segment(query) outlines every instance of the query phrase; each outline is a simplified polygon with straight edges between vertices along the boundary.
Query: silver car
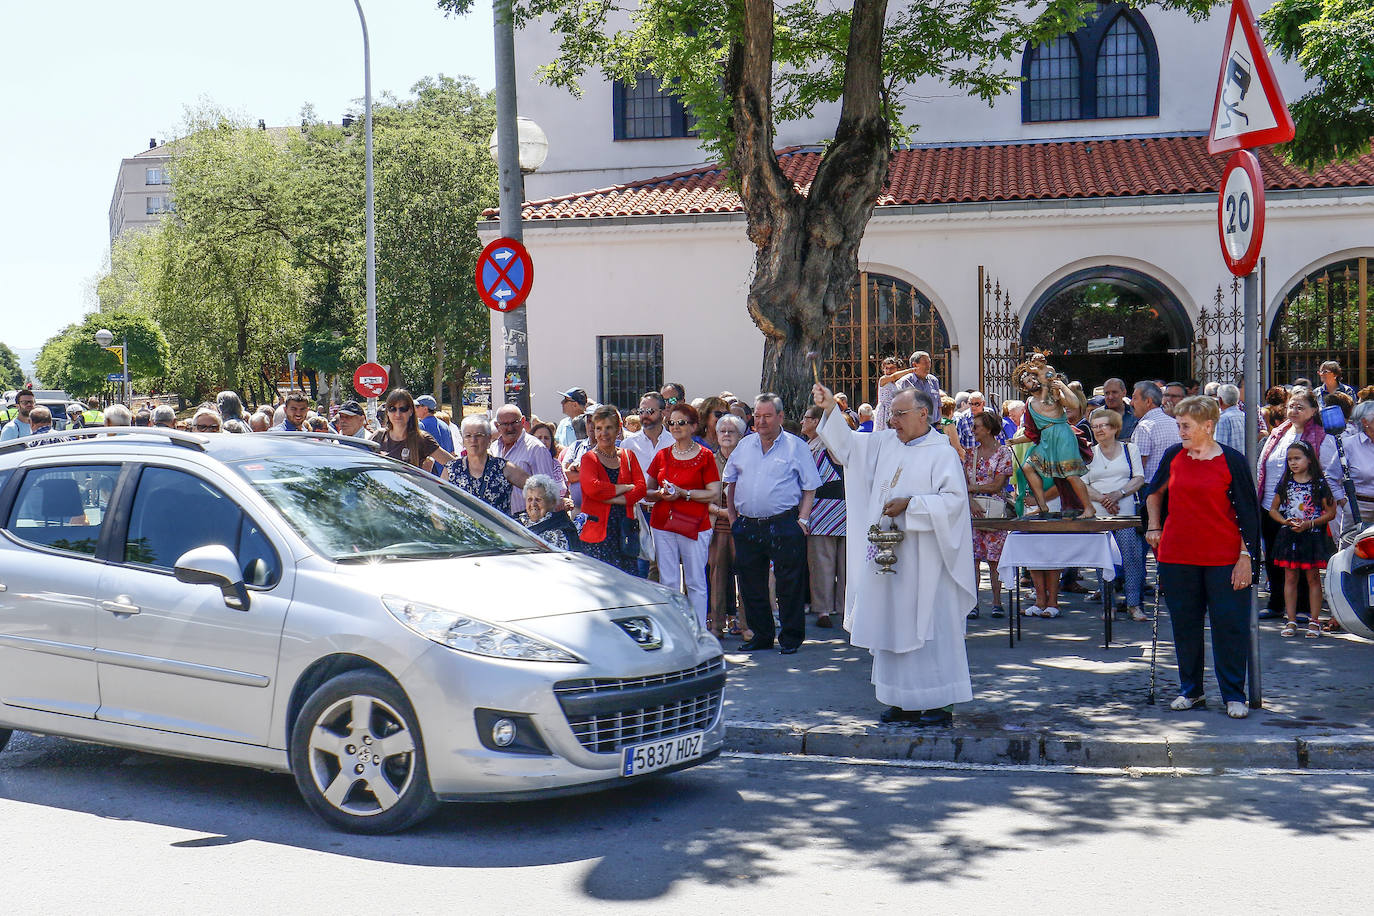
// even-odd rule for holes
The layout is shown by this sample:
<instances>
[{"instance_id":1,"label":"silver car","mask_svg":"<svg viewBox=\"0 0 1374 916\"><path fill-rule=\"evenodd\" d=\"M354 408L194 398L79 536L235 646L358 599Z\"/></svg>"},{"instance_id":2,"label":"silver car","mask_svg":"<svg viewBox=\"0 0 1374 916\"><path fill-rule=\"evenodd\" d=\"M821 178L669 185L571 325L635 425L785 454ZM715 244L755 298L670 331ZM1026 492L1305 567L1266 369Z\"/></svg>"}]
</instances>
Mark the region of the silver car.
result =
<instances>
[{"instance_id":1,"label":"silver car","mask_svg":"<svg viewBox=\"0 0 1374 916\"><path fill-rule=\"evenodd\" d=\"M145 429L97 430L6 442L0 457L0 749L13 728L292 773L307 804L330 824L355 832L386 833L418 823L444 801L527 799L609 787L705 762L722 749L724 663L719 643L700 625L685 597L580 555L553 550L511 520L434 477L375 454L369 442L299 433L213 436Z\"/></svg>"}]
</instances>

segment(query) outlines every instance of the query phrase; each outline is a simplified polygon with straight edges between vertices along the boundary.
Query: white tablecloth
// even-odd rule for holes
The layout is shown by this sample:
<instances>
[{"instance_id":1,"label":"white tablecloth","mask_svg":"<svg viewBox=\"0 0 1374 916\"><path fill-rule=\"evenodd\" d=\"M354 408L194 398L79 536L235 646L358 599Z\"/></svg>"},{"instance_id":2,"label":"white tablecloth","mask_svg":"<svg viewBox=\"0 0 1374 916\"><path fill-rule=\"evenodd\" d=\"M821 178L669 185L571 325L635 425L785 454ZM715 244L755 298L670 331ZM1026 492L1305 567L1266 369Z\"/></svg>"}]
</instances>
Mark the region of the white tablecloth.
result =
<instances>
[{"instance_id":1,"label":"white tablecloth","mask_svg":"<svg viewBox=\"0 0 1374 916\"><path fill-rule=\"evenodd\" d=\"M1115 539L1108 533L1030 533L1015 531L1009 533L1004 544L998 567L999 576L1007 589L1016 587L1016 569L1060 569L1068 567L1086 567L1100 569L1107 580L1115 579L1115 566L1121 563L1121 555Z\"/></svg>"}]
</instances>

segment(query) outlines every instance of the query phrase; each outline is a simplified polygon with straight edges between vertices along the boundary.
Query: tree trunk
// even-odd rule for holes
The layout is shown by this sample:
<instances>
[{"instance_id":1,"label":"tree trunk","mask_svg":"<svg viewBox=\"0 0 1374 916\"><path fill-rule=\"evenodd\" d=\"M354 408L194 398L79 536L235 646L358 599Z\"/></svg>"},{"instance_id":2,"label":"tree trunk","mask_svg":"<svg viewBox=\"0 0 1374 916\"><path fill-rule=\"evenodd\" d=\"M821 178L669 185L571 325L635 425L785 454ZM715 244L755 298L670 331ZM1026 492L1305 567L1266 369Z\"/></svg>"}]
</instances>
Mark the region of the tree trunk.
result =
<instances>
[{"instance_id":1,"label":"tree trunk","mask_svg":"<svg viewBox=\"0 0 1374 916\"><path fill-rule=\"evenodd\" d=\"M887 0L854 0L840 118L833 143L826 151L807 196L801 195L781 169L773 148L771 101L774 26L772 0L745 0L741 39L730 48L725 85L732 98L733 163L748 224L748 236L758 249L746 307L766 339L760 388L780 395L794 418L811 402L812 370L809 352L824 358L827 330L835 314L844 308L858 275L857 251L886 176L892 143L882 104L882 39Z\"/></svg>"},{"instance_id":2,"label":"tree trunk","mask_svg":"<svg viewBox=\"0 0 1374 916\"><path fill-rule=\"evenodd\" d=\"M443 404L443 390L445 347L445 340L441 334L436 333L434 341L434 350L435 360L432 383L432 395L438 403Z\"/></svg>"}]
</instances>

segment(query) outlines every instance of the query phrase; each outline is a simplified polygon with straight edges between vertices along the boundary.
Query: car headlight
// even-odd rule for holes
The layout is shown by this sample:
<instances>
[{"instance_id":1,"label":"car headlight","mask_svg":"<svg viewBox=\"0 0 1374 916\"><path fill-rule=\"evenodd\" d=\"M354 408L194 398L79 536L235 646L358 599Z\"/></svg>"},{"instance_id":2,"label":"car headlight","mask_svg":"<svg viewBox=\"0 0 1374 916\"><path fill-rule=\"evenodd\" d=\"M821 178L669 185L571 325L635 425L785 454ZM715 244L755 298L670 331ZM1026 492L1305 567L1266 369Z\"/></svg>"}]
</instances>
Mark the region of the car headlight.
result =
<instances>
[{"instance_id":1,"label":"car headlight","mask_svg":"<svg viewBox=\"0 0 1374 916\"><path fill-rule=\"evenodd\" d=\"M454 611L394 596L383 596L382 601L390 613L411 630L435 642L467 653L495 658L531 661L577 663L583 661L563 649L506 628Z\"/></svg>"}]
</instances>

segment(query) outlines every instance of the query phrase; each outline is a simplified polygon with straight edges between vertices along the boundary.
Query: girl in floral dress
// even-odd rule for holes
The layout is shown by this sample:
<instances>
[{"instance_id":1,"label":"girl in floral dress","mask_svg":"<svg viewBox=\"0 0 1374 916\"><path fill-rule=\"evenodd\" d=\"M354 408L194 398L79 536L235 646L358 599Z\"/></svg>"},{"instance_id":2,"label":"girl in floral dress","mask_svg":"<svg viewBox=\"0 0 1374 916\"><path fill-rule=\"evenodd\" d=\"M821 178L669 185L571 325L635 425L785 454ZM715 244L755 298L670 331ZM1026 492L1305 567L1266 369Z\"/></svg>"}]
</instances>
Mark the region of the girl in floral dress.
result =
<instances>
[{"instance_id":1,"label":"girl in floral dress","mask_svg":"<svg viewBox=\"0 0 1374 916\"><path fill-rule=\"evenodd\" d=\"M976 445L964 455L964 466L970 497L970 511L974 518L988 516L988 507L997 508L997 502L1006 503L1006 487L1014 471L1014 457L1010 447L999 444L996 437L1001 431L1001 423L990 410L973 417L973 429ZM975 529L973 533L973 552L975 563L975 577L979 576L979 561L988 563L993 597L992 617L1001 617L1005 613L1001 603L1001 586L996 569L1007 536L1007 532ZM968 616L975 619L980 614L976 607ZM1004 518L1010 513L1005 507L999 510Z\"/></svg>"}]
</instances>

